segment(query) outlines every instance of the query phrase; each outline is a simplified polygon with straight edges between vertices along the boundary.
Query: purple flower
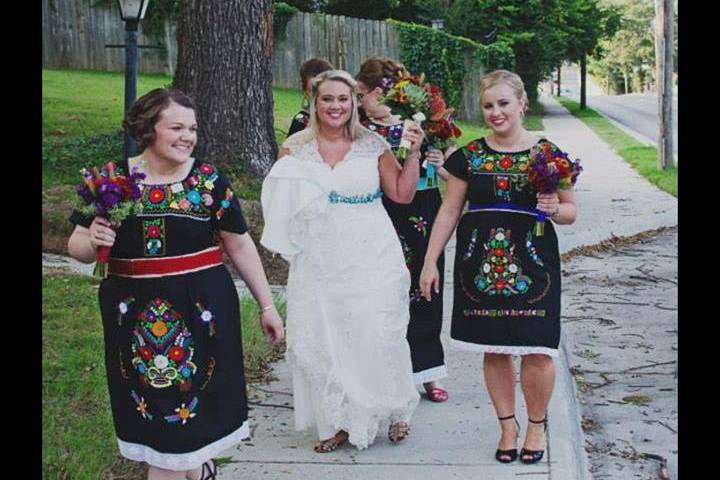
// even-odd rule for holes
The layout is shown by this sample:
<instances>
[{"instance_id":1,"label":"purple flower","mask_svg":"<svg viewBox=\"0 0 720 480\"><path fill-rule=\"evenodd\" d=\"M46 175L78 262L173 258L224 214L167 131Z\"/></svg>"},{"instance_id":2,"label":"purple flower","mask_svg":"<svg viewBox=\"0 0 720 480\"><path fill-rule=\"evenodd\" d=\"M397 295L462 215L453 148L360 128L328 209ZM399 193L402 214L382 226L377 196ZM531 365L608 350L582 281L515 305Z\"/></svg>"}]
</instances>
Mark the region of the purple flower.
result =
<instances>
[{"instance_id":1,"label":"purple flower","mask_svg":"<svg viewBox=\"0 0 720 480\"><path fill-rule=\"evenodd\" d=\"M115 206L122 200L123 194L122 187L114 183L108 182L103 182L98 188L97 192L99 201L103 204L104 208L108 210Z\"/></svg>"},{"instance_id":2,"label":"purple flower","mask_svg":"<svg viewBox=\"0 0 720 480\"><path fill-rule=\"evenodd\" d=\"M87 185L83 183L77 186L76 191L85 203L85 204L89 204L93 202L94 196Z\"/></svg>"}]
</instances>

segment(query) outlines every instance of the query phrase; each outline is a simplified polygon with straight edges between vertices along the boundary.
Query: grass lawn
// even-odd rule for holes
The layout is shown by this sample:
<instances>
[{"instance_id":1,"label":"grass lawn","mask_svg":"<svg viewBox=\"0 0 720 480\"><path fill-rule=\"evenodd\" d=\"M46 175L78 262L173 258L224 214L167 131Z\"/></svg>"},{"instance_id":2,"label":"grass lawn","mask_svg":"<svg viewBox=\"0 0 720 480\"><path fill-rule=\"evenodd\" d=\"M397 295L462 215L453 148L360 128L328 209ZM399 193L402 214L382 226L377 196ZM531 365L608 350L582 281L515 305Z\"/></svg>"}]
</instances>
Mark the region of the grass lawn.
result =
<instances>
[{"instance_id":1,"label":"grass lawn","mask_svg":"<svg viewBox=\"0 0 720 480\"><path fill-rule=\"evenodd\" d=\"M134 479L143 478L144 467L138 463L125 460L118 453L110 409L105 373L102 329L97 296L99 281L90 277L63 275L44 275L43 280L42 356L43 392L43 479ZM266 369L265 361L278 355L281 349L271 347L264 338L259 326L257 307L253 299L244 297L241 301L245 367L250 380L258 370ZM278 305L280 312L284 316L284 305Z\"/></svg>"},{"instance_id":2,"label":"grass lawn","mask_svg":"<svg viewBox=\"0 0 720 480\"><path fill-rule=\"evenodd\" d=\"M588 107L584 110L580 110L578 102L562 97L554 97L571 113L589 126L625 160L643 176L661 189L677 197L678 183L678 169L674 167L664 170L659 170L657 166L658 151L656 147L644 145L611 123L599 113Z\"/></svg>"}]
</instances>

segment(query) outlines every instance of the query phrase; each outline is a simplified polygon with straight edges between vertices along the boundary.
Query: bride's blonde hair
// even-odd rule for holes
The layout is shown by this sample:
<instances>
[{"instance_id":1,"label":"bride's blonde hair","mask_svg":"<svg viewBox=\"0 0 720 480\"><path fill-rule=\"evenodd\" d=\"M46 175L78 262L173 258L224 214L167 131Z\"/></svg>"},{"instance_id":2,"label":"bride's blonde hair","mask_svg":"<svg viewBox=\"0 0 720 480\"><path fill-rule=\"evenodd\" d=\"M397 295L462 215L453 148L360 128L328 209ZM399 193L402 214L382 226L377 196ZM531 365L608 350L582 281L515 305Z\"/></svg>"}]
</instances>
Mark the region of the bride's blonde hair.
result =
<instances>
[{"instance_id":1,"label":"bride's blonde hair","mask_svg":"<svg viewBox=\"0 0 720 480\"><path fill-rule=\"evenodd\" d=\"M315 77L312 87L312 97L310 101L310 117L307 129L313 132L313 137L317 138L320 132L320 128L318 120L316 103L318 96L320 85L326 81L339 81L346 84L350 88L351 98L351 115L349 121L345 124L344 133L350 140L354 141L370 133L367 129L360 124L357 103L357 83L348 72L341 70L330 70L321 73Z\"/></svg>"}]
</instances>

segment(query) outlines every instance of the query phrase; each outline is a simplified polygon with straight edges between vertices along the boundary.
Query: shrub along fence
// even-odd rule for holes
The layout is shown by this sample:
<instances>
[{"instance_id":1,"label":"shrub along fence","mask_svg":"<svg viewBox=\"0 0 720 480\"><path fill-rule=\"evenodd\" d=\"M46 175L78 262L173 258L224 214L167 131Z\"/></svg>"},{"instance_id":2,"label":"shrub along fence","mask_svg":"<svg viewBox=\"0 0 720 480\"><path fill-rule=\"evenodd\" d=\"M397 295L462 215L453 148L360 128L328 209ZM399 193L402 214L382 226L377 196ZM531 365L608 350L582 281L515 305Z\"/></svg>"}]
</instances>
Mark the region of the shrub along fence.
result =
<instances>
[{"instance_id":1,"label":"shrub along fence","mask_svg":"<svg viewBox=\"0 0 720 480\"><path fill-rule=\"evenodd\" d=\"M414 73L425 72L428 80L439 85L445 94L449 104L456 107L460 119L475 121L481 118L477 88L479 80L485 71L496 68L512 68L514 59L511 48L504 44L483 45L427 27L390 20L382 21L299 12L284 20L285 25L275 31L274 66L274 85L284 87L299 88L299 66L308 59L315 57L325 58L335 66L356 75L364 59L377 55L386 56L401 61ZM120 71L124 70L124 49L108 45L124 45L124 27L115 8L93 6L93 0L43 0L43 67L48 68L63 68ZM139 71L143 73L162 73L173 75L177 57L176 26L166 20L162 34L144 35L140 24L139 44L151 48L141 48L139 55Z\"/></svg>"}]
</instances>

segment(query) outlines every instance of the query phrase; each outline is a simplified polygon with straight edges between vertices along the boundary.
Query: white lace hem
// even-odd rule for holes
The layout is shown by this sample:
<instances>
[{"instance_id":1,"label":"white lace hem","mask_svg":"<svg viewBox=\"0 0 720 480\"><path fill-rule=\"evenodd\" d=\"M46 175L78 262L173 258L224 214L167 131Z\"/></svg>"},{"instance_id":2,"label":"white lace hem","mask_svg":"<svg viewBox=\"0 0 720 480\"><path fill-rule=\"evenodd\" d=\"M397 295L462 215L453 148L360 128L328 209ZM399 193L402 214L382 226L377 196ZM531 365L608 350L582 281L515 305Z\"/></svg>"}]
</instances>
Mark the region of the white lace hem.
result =
<instances>
[{"instance_id":1,"label":"white lace hem","mask_svg":"<svg viewBox=\"0 0 720 480\"><path fill-rule=\"evenodd\" d=\"M427 369L423 371L413 373L414 380L416 385L420 385L427 382L435 381L448 376L447 369L445 365L440 365L440 366Z\"/></svg>"},{"instance_id":2,"label":"white lace hem","mask_svg":"<svg viewBox=\"0 0 720 480\"><path fill-rule=\"evenodd\" d=\"M184 453L163 453L145 445L117 440L120 452L125 457L134 461L145 462L152 466L173 471L186 471L198 468L205 462L250 436L249 423L247 419L241 427L228 435L196 451Z\"/></svg>"},{"instance_id":3,"label":"white lace hem","mask_svg":"<svg viewBox=\"0 0 720 480\"><path fill-rule=\"evenodd\" d=\"M491 353L517 355L540 354L544 354L554 358L558 357L559 354L558 349L554 349L546 347L518 346L487 345L461 341L454 339L450 339L450 345L462 350Z\"/></svg>"}]
</instances>

